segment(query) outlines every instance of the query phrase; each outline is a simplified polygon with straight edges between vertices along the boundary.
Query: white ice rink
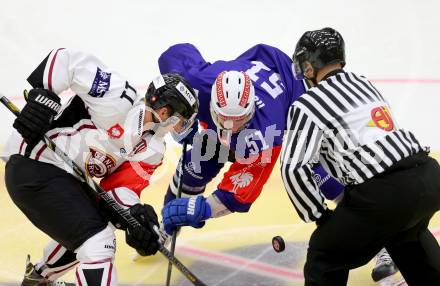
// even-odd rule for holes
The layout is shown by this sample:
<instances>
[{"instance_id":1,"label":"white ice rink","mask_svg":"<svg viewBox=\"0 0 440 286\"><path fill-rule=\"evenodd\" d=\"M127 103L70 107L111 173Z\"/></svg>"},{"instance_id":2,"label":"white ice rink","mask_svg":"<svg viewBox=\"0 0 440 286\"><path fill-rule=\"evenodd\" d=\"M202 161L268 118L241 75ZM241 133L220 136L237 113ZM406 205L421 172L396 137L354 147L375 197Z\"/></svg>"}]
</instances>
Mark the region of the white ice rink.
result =
<instances>
[{"instance_id":1,"label":"white ice rink","mask_svg":"<svg viewBox=\"0 0 440 286\"><path fill-rule=\"evenodd\" d=\"M369 77L389 101L399 126L414 132L423 144L432 147L440 159L440 107L440 0L434 0L306 0L302 1L292 0L97 0L0 0L0 94L7 96L20 106L24 104L21 94L23 89L30 88L25 79L51 50L60 47L81 49L96 55L109 66L123 74L137 87L145 87L158 72L157 61L160 54L171 45L183 42L194 43L208 61L233 59L258 42L278 47L291 56L298 38L306 31L330 26L339 30L345 39L347 65L345 69ZM246 281L258 281L251 285L267 285L261 277L247 271L242 259L271 266L274 274L289 267L288 275L301 273L306 247L313 225L300 222L285 194L278 172L274 172L266 190L253 207L252 215L233 216L222 221L209 223L198 236L195 229L186 230L178 242L183 246L177 256L189 259L184 252L184 246L198 247L191 251L206 251L205 257L216 257L215 265L208 269L209 263L193 255L191 269L212 279L219 286L231 286L231 281L239 276L234 285L249 285ZM0 284L13 285L22 278L25 254L31 253L36 260L47 238L34 228L12 203L1 181L0 191ZM157 256L135 263L125 254L130 251L120 235L118 266L122 285L164 285L166 261ZM0 150L11 131L13 117L7 109L0 105ZM350 286L375 286L370 278L371 264L351 273ZM283 236L290 245L283 256L272 251L269 241L275 232ZM174 169L174 165L164 170L164 176L154 188L164 192ZM163 192L144 192L143 199L149 200L151 195L157 211L161 207ZM222 263L228 265L232 255L237 263L219 272ZM435 222L436 236L440 239L440 215ZM274 213L267 214L267 206L278 206ZM288 280L289 285L299 285L303 280ZM283 277L280 281L268 277L280 285L286 285ZM178 149L170 161L177 162ZM221 254L228 263L216 259ZM67 281L73 281L73 276L69 276Z\"/></svg>"}]
</instances>

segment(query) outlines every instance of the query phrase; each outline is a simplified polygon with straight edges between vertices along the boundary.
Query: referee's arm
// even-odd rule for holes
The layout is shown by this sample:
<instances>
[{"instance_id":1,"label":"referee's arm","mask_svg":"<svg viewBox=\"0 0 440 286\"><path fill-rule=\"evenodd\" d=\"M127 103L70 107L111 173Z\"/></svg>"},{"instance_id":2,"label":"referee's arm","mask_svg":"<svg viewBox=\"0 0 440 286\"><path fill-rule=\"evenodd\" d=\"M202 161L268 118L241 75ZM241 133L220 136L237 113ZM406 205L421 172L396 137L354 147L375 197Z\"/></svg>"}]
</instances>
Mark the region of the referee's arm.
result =
<instances>
[{"instance_id":1,"label":"referee's arm","mask_svg":"<svg viewBox=\"0 0 440 286\"><path fill-rule=\"evenodd\" d=\"M316 162L319 157L319 152L323 136L323 132L296 103L290 107L287 123L287 128L283 144L281 156L281 169L282 177L285 187L290 199L299 215L305 222L315 221L320 218L323 213L327 208L324 197L313 177L312 164Z\"/></svg>"}]
</instances>

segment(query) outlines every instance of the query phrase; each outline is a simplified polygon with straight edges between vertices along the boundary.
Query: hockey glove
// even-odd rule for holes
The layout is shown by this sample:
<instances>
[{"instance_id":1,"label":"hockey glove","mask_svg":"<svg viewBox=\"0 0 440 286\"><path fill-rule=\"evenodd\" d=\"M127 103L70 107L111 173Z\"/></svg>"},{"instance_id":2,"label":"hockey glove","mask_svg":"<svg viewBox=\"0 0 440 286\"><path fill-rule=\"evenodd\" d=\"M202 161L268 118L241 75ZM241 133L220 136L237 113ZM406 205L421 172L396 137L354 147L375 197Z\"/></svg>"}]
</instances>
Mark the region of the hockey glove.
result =
<instances>
[{"instance_id":1,"label":"hockey glove","mask_svg":"<svg viewBox=\"0 0 440 286\"><path fill-rule=\"evenodd\" d=\"M205 220L211 217L211 208L203 196L196 196L198 197L185 198L181 198L173 200L166 204L162 210L162 214L164 227L165 231L170 235L180 226L191 226L195 228L200 228L204 226Z\"/></svg>"},{"instance_id":2,"label":"hockey glove","mask_svg":"<svg viewBox=\"0 0 440 286\"><path fill-rule=\"evenodd\" d=\"M130 246L136 249L139 254L143 256L153 255L159 250L158 236L151 227L159 225L158 221L157 216L154 210L150 205L142 204L136 204L129 209L131 215L138 220L141 225L140 227L136 227L128 226L126 232L126 243Z\"/></svg>"},{"instance_id":3,"label":"hockey glove","mask_svg":"<svg viewBox=\"0 0 440 286\"><path fill-rule=\"evenodd\" d=\"M61 106L60 98L54 92L44 89L32 89L28 94L26 90L24 93L27 103L19 115L15 120L13 126L22 136L28 145L34 146L42 139L44 135L50 128L50 126L54 118L60 110Z\"/></svg>"}]
</instances>

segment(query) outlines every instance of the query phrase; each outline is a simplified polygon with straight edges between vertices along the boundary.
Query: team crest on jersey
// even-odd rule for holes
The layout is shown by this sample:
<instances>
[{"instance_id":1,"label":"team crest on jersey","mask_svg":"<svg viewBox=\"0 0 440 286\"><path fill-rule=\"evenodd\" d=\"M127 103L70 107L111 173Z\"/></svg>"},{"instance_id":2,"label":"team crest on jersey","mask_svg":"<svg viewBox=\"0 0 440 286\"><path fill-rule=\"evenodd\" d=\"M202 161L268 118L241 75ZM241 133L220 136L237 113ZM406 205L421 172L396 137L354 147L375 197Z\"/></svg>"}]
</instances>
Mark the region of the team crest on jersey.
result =
<instances>
[{"instance_id":1,"label":"team crest on jersey","mask_svg":"<svg viewBox=\"0 0 440 286\"><path fill-rule=\"evenodd\" d=\"M231 176L230 179L234 186L234 189L240 188L244 188L248 186L249 186L253 179L253 175L251 173L245 172L243 173L241 173Z\"/></svg>"},{"instance_id":2,"label":"team crest on jersey","mask_svg":"<svg viewBox=\"0 0 440 286\"><path fill-rule=\"evenodd\" d=\"M107 130L107 134L108 134L110 138L114 139L118 139L123 135L124 131L124 130L118 123L114 125Z\"/></svg>"},{"instance_id":3,"label":"team crest on jersey","mask_svg":"<svg viewBox=\"0 0 440 286\"><path fill-rule=\"evenodd\" d=\"M376 127L382 129L386 131L390 131L394 130L394 124L390 113L387 108L388 107L380 106L382 107L377 107L371 110L371 116L372 120L369 122L367 126L372 127Z\"/></svg>"},{"instance_id":4,"label":"team crest on jersey","mask_svg":"<svg viewBox=\"0 0 440 286\"><path fill-rule=\"evenodd\" d=\"M85 161L86 169L89 175L97 178L101 178L108 174L116 165L116 160L111 156L101 151L96 149L90 148L90 151Z\"/></svg>"},{"instance_id":5,"label":"team crest on jersey","mask_svg":"<svg viewBox=\"0 0 440 286\"><path fill-rule=\"evenodd\" d=\"M102 71L98 66L97 69L95 77L93 81L92 86L88 94L92 96L93 97L103 97L105 93L109 90L110 86L111 73L106 72Z\"/></svg>"}]
</instances>

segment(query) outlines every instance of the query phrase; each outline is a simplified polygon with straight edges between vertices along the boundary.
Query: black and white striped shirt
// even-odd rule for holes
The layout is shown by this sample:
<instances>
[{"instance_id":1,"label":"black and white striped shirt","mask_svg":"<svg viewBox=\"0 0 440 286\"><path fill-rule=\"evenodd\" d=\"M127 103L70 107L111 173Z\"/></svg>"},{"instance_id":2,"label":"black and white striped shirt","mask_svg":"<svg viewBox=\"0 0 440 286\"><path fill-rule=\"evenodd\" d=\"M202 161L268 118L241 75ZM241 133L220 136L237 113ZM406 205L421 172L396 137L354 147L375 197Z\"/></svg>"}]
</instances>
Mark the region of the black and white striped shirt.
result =
<instances>
[{"instance_id":1,"label":"black and white striped shirt","mask_svg":"<svg viewBox=\"0 0 440 286\"><path fill-rule=\"evenodd\" d=\"M312 165L319 163L334 177L344 184L359 184L383 172L400 160L424 150L412 133L399 128L391 114L389 106L380 93L366 78L352 73L339 70L320 82L317 86L310 89L304 94L291 106L287 122L288 129L284 138L281 159L281 169L283 181L291 201L301 218L307 222L317 220L326 208L325 199L313 177Z\"/></svg>"}]
</instances>

